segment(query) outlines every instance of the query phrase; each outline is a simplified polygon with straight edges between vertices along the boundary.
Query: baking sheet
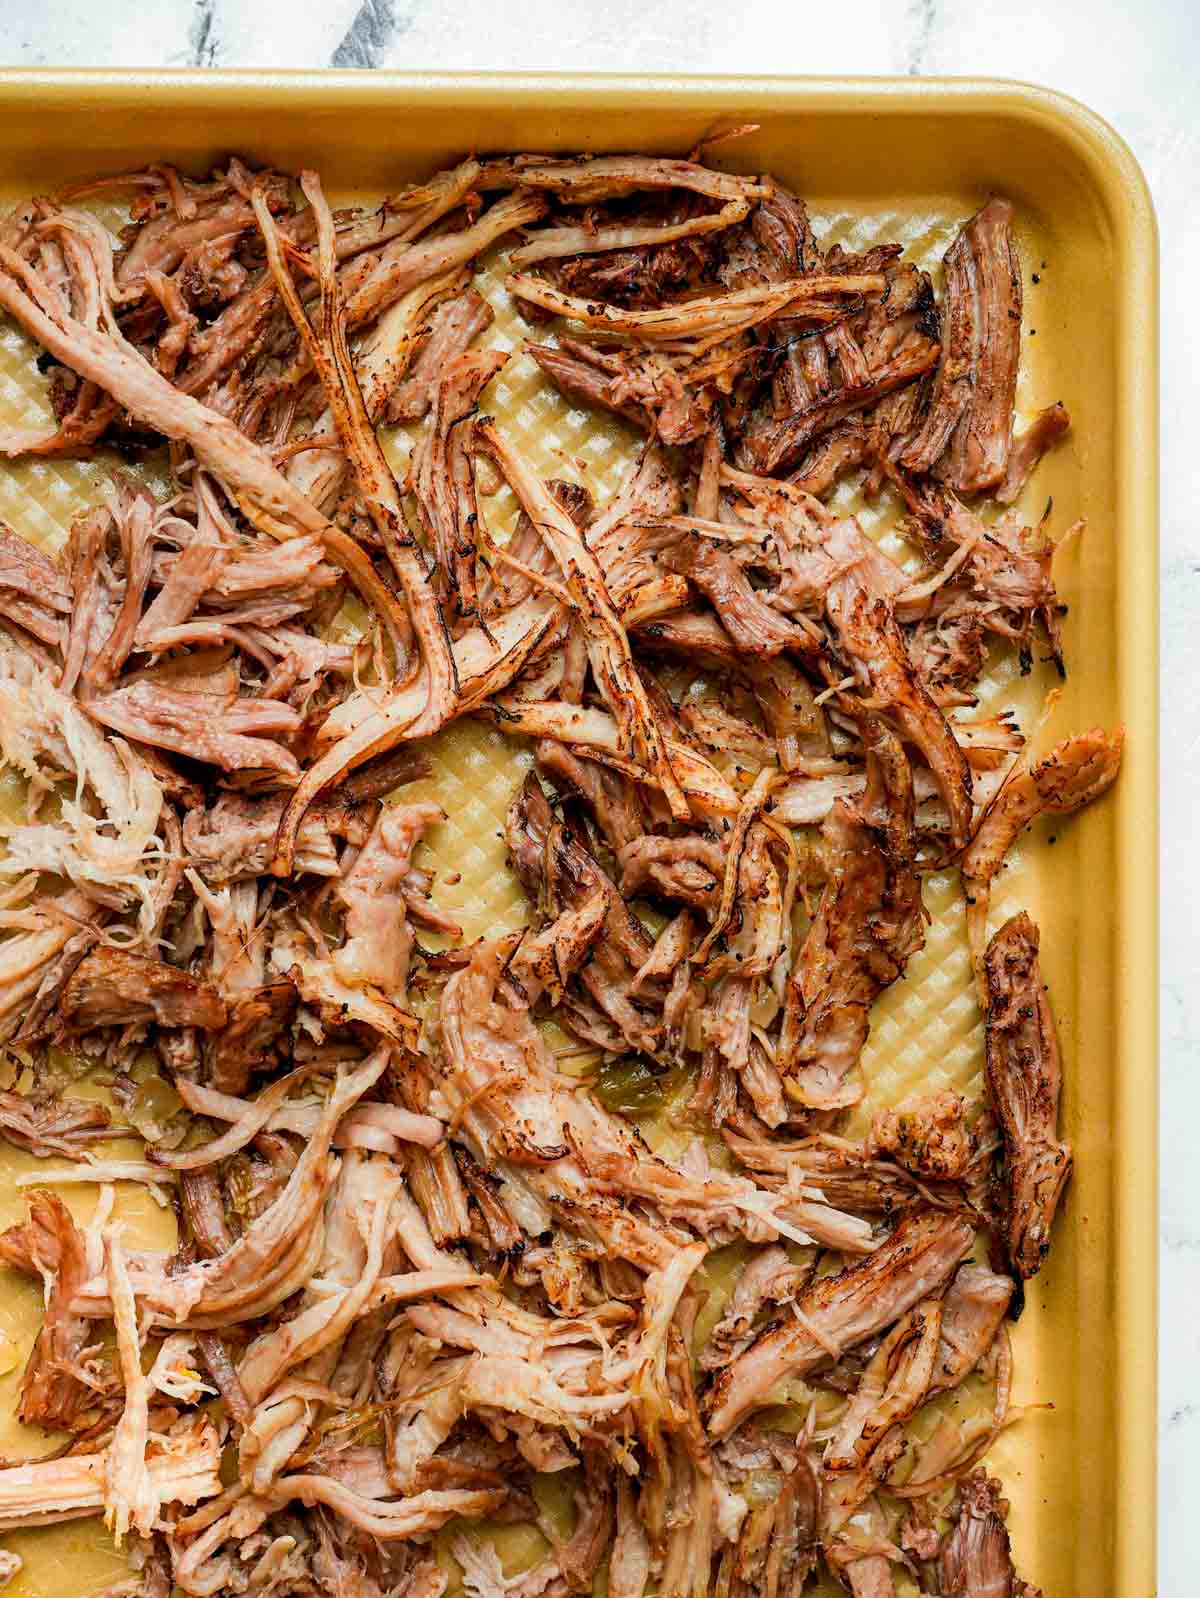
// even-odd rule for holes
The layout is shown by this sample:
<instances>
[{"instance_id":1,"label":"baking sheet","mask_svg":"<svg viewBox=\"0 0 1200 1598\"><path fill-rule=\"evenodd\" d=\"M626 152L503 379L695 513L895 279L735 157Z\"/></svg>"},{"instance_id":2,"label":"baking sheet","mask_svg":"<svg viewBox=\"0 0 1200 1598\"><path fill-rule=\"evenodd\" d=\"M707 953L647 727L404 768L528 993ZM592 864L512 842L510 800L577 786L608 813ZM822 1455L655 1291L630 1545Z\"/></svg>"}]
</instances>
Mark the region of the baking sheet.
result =
<instances>
[{"instance_id":1,"label":"baking sheet","mask_svg":"<svg viewBox=\"0 0 1200 1598\"><path fill-rule=\"evenodd\" d=\"M1014 198L1026 296L1019 413L1062 399L1075 419L1072 436L1042 464L1020 507L1032 522L1052 495L1056 533L1084 514L1089 526L1056 563L1070 676L1044 741L1096 722L1128 724L1126 764L1115 794L1078 820L1040 825L1020 841L993 893L992 926L1023 906L1043 925L1043 961L1064 1044L1064 1124L1077 1149L1076 1172L1047 1266L1033 1284L1015 1337L1016 1403L1035 1406L988 1456L1013 1503L1011 1524L1020 1573L1052 1594L1146 1594L1152 1587L1154 946L1153 942L1154 744L1153 222L1131 158L1103 127L1048 95L997 86L662 82L476 80L461 83L304 75L127 78L0 76L0 199L18 200L72 176L170 158L195 171L229 149L253 159L318 165L336 202L379 196L469 147L685 149L716 127L757 119L761 131L713 154L733 169L771 171L807 197L819 239L853 248L892 238L932 270L960 223L993 190ZM870 1110L920 1088L980 1092L983 1029L971 982L956 872L926 879L931 922L926 948L876 1007L864 1062ZM417 788L448 811L423 860L440 874L436 898L474 936L522 924L526 902L504 864L503 813L529 757L490 726L463 722L433 739L434 775ZM637 443L626 426L566 406L518 347L528 331L502 292L503 249L485 261L481 284L498 313L483 342L515 350L482 402L543 474L585 480L601 500L616 487ZM49 548L59 547L75 514L101 496L111 461L18 463L0 468L0 519ZM27 1563L9 1592L41 1598L96 1589L122 1569L97 1521L5 1538ZM11 1420L22 1363L40 1320L37 1291L0 1269L0 1456L35 1454L50 1446ZM16 423L45 417L45 384L20 333L0 327L0 418ZM1050 677L1044 665L1022 680L1010 655L996 652L981 686L981 709L1014 706L1024 729L1032 730ZM851 480L834 501L898 553L895 501L864 504ZM143 1193L121 1192L130 1245L162 1241L171 1224ZM10 1224L25 1208L11 1177L45 1165L0 1146L0 1223ZM511 507L501 495L487 509L501 529ZM388 446L401 465L410 441L399 431ZM224 150L211 148L212 116L220 113ZM66 1201L85 1216L91 1200L69 1188Z\"/></svg>"}]
</instances>

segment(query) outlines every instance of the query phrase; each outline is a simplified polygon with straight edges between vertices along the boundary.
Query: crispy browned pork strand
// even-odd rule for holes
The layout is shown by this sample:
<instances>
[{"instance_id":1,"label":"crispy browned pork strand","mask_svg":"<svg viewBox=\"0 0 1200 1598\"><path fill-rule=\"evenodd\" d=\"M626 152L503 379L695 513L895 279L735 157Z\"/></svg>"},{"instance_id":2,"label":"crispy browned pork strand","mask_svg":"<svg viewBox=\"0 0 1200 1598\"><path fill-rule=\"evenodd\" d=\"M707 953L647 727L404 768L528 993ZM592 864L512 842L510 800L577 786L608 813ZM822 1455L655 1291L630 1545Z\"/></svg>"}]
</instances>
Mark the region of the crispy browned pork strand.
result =
<instances>
[{"instance_id":1,"label":"crispy browned pork strand","mask_svg":"<svg viewBox=\"0 0 1200 1598\"><path fill-rule=\"evenodd\" d=\"M861 1098L862 1086L846 1082L866 1043L871 1005L882 990L903 975L906 963L924 944L924 907L914 856L912 773L899 740L881 721L867 720L862 729L868 764L866 787L857 805L837 799L822 829L828 876L818 909L788 977L783 1021L777 1053L788 1094L799 1104L820 1109L841 1108Z\"/></svg>"},{"instance_id":2,"label":"crispy browned pork strand","mask_svg":"<svg viewBox=\"0 0 1200 1598\"><path fill-rule=\"evenodd\" d=\"M887 1242L868 1258L814 1284L797 1303L797 1314L780 1317L717 1380L707 1398L708 1426L713 1435L725 1436L752 1410L770 1401L776 1386L788 1376L803 1375L837 1359L943 1286L971 1245L974 1232L966 1218L928 1210L902 1220Z\"/></svg>"},{"instance_id":3,"label":"crispy browned pork strand","mask_svg":"<svg viewBox=\"0 0 1200 1598\"><path fill-rule=\"evenodd\" d=\"M1012 431L1022 296L1010 205L993 199L951 244L940 305L929 274L882 238L855 255L818 235L802 201L769 175L723 172L694 156L472 156L365 209L331 210L317 174L255 170L235 158L203 179L164 166L89 181L16 210L0 229L0 305L40 347L52 420L0 428L0 455L127 458L55 556L0 527L0 1041L0 1136L43 1162L26 1218L0 1236L0 1261L40 1287L44 1313L21 1379L18 1419L63 1438L53 1455L0 1468L0 1531L99 1515L134 1554L142 1595L442 1598L456 1570L470 1598L572 1598L606 1577L612 1598L798 1598L820 1567L861 1598L891 1595L896 1565L961 1598L1018 1594L998 1487L972 1470L1011 1414L1008 1314L1043 1255L1071 1158L1056 1129L1062 1066L1030 921L1017 916L985 948L989 886L1028 821L1081 806L1115 779L1121 736L1089 731L1035 760L1013 716L973 708L989 649L1065 664L1051 528L975 500L1011 505L1069 419L1055 404ZM945 1089L870 1103L872 1007L921 954L927 926L923 876L959 860L989 1017L984 1101ZM463 817L437 802L442 729L473 715L527 749L503 833L528 924L464 947L433 866L456 870ZM644 440L618 490L604 503L584 454L546 482L522 417L481 415L536 372L565 402L631 423ZM176 1245L138 1249L114 1209L117 1182L137 1181L174 1206ZM845 509L847 487L896 505L918 570ZM925 1407L971 1378L994 1391L989 1413L959 1427ZM519 1521L542 1534L530 1569L508 1569L494 1532ZM85 1226L52 1191L57 1180L100 1188ZM69 1087L88 1069L110 1086L111 1107ZM510 361L504 316L524 318L534 336ZM116 236L93 202L129 204Z\"/></svg>"},{"instance_id":4,"label":"crispy browned pork strand","mask_svg":"<svg viewBox=\"0 0 1200 1598\"><path fill-rule=\"evenodd\" d=\"M1038 929L1023 911L998 931L988 945L985 966L988 999L986 1073L990 1101L1001 1133L1003 1155L1002 1194L1003 1234L1008 1258L1016 1274L1024 1280L1036 1274L1049 1250L1052 1222L1074 1164L1071 1146L1058 1138L1058 1123L1062 1070L1058 1036L1041 975Z\"/></svg>"},{"instance_id":5,"label":"crispy browned pork strand","mask_svg":"<svg viewBox=\"0 0 1200 1598\"><path fill-rule=\"evenodd\" d=\"M972 839L960 862L967 905L967 929L982 999L986 1002L983 968L991 884L1003 866L1009 849L1023 830L1041 814L1068 815L1107 793L1119 773L1123 742L1123 730L1110 734L1098 728L1062 740L1038 761L1027 747L979 820Z\"/></svg>"}]
</instances>

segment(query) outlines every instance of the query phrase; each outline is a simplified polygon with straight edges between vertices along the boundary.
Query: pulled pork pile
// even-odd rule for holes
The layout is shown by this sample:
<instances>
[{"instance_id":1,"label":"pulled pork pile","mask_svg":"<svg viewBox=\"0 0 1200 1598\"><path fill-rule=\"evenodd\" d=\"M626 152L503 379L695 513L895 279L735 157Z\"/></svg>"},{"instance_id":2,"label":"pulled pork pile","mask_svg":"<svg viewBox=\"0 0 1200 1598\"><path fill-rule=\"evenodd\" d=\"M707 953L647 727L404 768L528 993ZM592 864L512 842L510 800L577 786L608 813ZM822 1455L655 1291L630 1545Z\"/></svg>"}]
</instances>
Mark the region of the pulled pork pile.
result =
<instances>
[{"instance_id":1,"label":"pulled pork pile","mask_svg":"<svg viewBox=\"0 0 1200 1598\"><path fill-rule=\"evenodd\" d=\"M318 178L230 166L199 182L161 166L30 202L0 228L0 305L42 349L55 424L0 431L10 458L167 447L171 492L161 500L121 470L56 558L0 532L0 754L26 782L24 814L4 820L0 1036L14 1071L0 1101L3 1135L102 1188L95 1219L82 1229L48 1183L0 1243L5 1264L45 1285L45 1319L22 1378L20 1420L63 1436L53 1456L0 1469L0 1531L97 1514L133 1546L143 1592L440 1596L454 1571L473 1598L586 1592L604 1563L611 1598L797 1595L820 1566L860 1598L888 1594L901 1567L929 1594L1019 1593L998 1485L973 1469L1011 1416L1007 1320L1045 1255L1072 1157L1057 1128L1061 1062L1032 920L1021 913L988 939L988 888L1027 823L1086 804L1115 780L1121 735L1088 730L1035 759L1011 716L981 714L974 688L994 648L1063 662L1049 530L980 502L1011 503L1067 416L1055 406L1013 441L1022 291L1007 202L992 199L950 247L943 300L897 245L821 249L802 202L773 180L638 157L470 159L368 212L331 212ZM986 1102L940 1091L879 1112L864 1139L845 1136L874 1005L925 943L924 874L960 864L987 1031ZM511 864L530 900L527 930L465 947L417 853L442 811L402 791L430 769L423 742L464 715L486 717L533 753L506 820ZM479 401L506 357L474 343L494 314L472 277L496 244L509 251L507 288L536 334L527 352L571 404L616 412L645 436L623 488L599 507L584 484L544 480ZM851 473L903 504L922 570L902 568L829 500ZM125 1246L110 1184L123 1178L172 1195L179 1246L159 1253ZM962 1426L939 1399L971 1379L995 1392L991 1420ZM532 1567L505 1570L492 1537L521 1522L541 1532ZM64 1058L82 1059L111 1085L113 1109L67 1091ZM378 429L412 425L411 461L398 478ZM115 239L88 204L128 196L133 220ZM502 486L522 513L506 543L487 524ZM97 1145L135 1136L136 1159Z\"/></svg>"}]
</instances>

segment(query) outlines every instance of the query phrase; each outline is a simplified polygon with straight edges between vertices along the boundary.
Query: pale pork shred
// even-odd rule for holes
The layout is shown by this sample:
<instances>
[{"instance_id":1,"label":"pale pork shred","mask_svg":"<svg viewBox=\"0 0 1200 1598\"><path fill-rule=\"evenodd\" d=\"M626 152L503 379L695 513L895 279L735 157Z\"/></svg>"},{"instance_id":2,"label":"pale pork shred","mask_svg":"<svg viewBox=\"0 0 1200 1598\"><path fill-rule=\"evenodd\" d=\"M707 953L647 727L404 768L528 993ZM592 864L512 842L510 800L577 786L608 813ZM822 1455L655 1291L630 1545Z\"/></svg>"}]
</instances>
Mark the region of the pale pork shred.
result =
<instances>
[{"instance_id":1,"label":"pale pork shred","mask_svg":"<svg viewBox=\"0 0 1200 1598\"><path fill-rule=\"evenodd\" d=\"M893 243L825 248L801 200L768 175L736 176L693 159L470 157L370 210L331 211L318 177L228 164L199 179L160 165L30 200L0 225L0 308L34 343L54 421L0 430L7 459L93 456L109 465L110 490L54 557L0 527L0 752L23 797L3 818L0 1133L100 1188L95 1220L79 1226L48 1174L0 1245L4 1265L44 1287L44 1319L20 1383L19 1420L58 1446L0 1467L0 1532L102 1515L134 1572L114 1593L353 1598L568 1598L606 1580L611 1598L793 1598L820 1582L864 1597L1033 1598L1014 1568L1002 1489L979 1464L1014 1412L1009 1325L1047 1254L1073 1156L1058 1127L1062 1061L1030 916L988 927L989 889L1023 828L1096 799L1117 777L1122 733L1086 728L1038 754L1009 715L982 715L975 686L997 653L1064 664L1050 515L1031 527L1011 504L1070 418L1051 404L1014 440L1022 277L1009 202L992 197L949 246L941 289ZM856 1118L873 1007L926 942L925 876L959 866L987 1042L982 1100L936 1091ZM432 769L423 742L461 716L483 717L530 755L507 812L507 858L529 901L525 931L466 944L421 860L443 810L404 791ZM575 407L613 412L642 436L622 488L597 504L582 460L569 481L544 480L486 405L504 354L475 344L494 319L475 277L501 251L540 378ZM914 561L899 565L831 501L848 477L900 505ZM176 1248L135 1249L113 1212L116 1179L141 1181L176 1211ZM927 1406L971 1378L991 1409L982 1428ZM397 423L414 429L410 466L398 477L380 440ZM520 507L511 537L493 530L501 487ZM103 1100L71 1089L86 1071L110 1090ZM117 235L98 219L98 201L130 218ZM739 1264L718 1290L711 1251ZM155 460L157 494L126 463Z\"/></svg>"}]
</instances>

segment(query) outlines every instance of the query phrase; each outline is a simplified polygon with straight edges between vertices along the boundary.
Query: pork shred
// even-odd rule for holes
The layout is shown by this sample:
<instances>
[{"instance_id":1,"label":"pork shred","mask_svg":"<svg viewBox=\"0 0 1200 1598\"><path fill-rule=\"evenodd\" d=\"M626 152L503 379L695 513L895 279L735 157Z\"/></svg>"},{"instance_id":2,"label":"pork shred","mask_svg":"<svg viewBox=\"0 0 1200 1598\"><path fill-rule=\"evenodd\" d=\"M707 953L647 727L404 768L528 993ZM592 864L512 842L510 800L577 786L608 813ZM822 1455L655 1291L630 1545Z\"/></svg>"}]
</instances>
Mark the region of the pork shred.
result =
<instances>
[{"instance_id":1,"label":"pork shred","mask_svg":"<svg viewBox=\"0 0 1200 1598\"><path fill-rule=\"evenodd\" d=\"M945 1282L971 1245L974 1229L963 1218L926 1211L903 1220L885 1244L862 1261L814 1284L797 1302L795 1315L782 1315L718 1377L707 1398L709 1428L717 1436L727 1435L750 1411L770 1401L773 1390L782 1379L815 1370L899 1318L907 1309Z\"/></svg>"},{"instance_id":2,"label":"pork shred","mask_svg":"<svg viewBox=\"0 0 1200 1598\"><path fill-rule=\"evenodd\" d=\"M67 1031L85 1032L108 1026L122 1026L153 1021L171 1027L213 1028L224 1024L227 1008L213 987L172 966L104 946L85 956L68 979L57 1011Z\"/></svg>"},{"instance_id":3,"label":"pork shred","mask_svg":"<svg viewBox=\"0 0 1200 1598\"><path fill-rule=\"evenodd\" d=\"M937 1564L942 1593L948 1598L972 1598L976 1595L995 1594L1010 1598L1040 1598L1039 1591L1015 1576L1010 1540L1006 1524L1008 1506L1000 1491L1000 1484L980 1469L960 1485L952 1507L954 1523L939 1553Z\"/></svg>"},{"instance_id":4,"label":"pork shred","mask_svg":"<svg viewBox=\"0 0 1200 1598\"><path fill-rule=\"evenodd\" d=\"M24 1264L26 1256L47 1285L47 1302L42 1328L30 1354L22 1380L18 1413L22 1423L69 1432L81 1431L113 1402L113 1394L98 1365L90 1371L84 1357L92 1341L92 1324L74 1312L71 1304L89 1275L85 1240L60 1198L48 1191L31 1194L28 1221L19 1229L20 1241L9 1232L0 1241L0 1257L10 1259L9 1244Z\"/></svg>"},{"instance_id":5,"label":"pork shred","mask_svg":"<svg viewBox=\"0 0 1200 1598\"><path fill-rule=\"evenodd\" d=\"M1013 1414L1010 1320L1045 1253L1073 1156L1058 1127L1063 1068L1033 922L1018 913L988 941L989 892L1024 827L1098 798L1118 775L1122 732L1075 732L1040 758L1013 712L975 706L1010 670L1067 672L1058 512L1026 522L1042 456L1071 425L1061 403L1014 422L1022 317L1018 219L1001 196L965 222L944 257L944 285L862 218L852 250L770 173L745 174L739 128L677 156L471 155L366 207L331 207L317 172L255 169L235 157L201 176L162 165L85 181L11 212L0 235L0 307L40 350L47 420L0 417L4 459L126 456L54 555L0 526L0 1135L32 1165L25 1216L0 1236L0 1258L42 1302L20 1384L18 1421L61 1436L53 1454L0 1468L0 1532L101 1515L138 1567L120 1591L441 1598L455 1580L473 1598L571 1598L605 1582L613 1598L799 1598L815 1579L885 1598L907 1577L946 1598L1033 1594L1014 1572L1001 1488L977 1465ZM958 869L987 1033L983 1091L970 1088L955 967L924 972L929 918L954 893ZM946 1003L919 1036L937 1080L894 1079L895 1031L935 989ZM149 1246L129 1191L178 1220L172 1246ZM878 540L848 498L904 515ZM630 467L606 500L599 469L632 442ZM552 468L582 411L605 420ZM510 748L514 791L496 797L497 753ZM96 1198L77 1222L56 1188Z\"/></svg>"},{"instance_id":6,"label":"pork shred","mask_svg":"<svg viewBox=\"0 0 1200 1598\"><path fill-rule=\"evenodd\" d=\"M925 418L899 458L907 470L930 472L958 493L975 494L1004 485L1012 446L1012 418L1019 360L1022 305L1021 270L1012 234L1012 207L1008 201L994 198L967 224L949 249L944 260L947 306L942 351Z\"/></svg>"},{"instance_id":7,"label":"pork shred","mask_svg":"<svg viewBox=\"0 0 1200 1598\"><path fill-rule=\"evenodd\" d=\"M1062 740L1040 759L1034 759L1030 749L1024 752L984 811L960 864L967 898L967 929L983 999L983 962L991 884L1004 865L1006 855L1022 831L1042 814L1067 815L1104 795L1116 780L1120 767L1124 738L1123 728L1111 734L1098 727Z\"/></svg>"},{"instance_id":8,"label":"pork shred","mask_svg":"<svg viewBox=\"0 0 1200 1598\"><path fill-rule=\"evenodd\" d=\"M789 1089L801 1103L835 1107L856 1101L861 1093L846 1080L859 1059L868 1034L870 1007L879 993L902 974L906 963L924 943L923 904L914 859L912 776L899 740L880 723L869 729L868 786L858 806L837 800L823 827L830 879L789 978L781 1048Z\"/></svg>"}]
</instances>

